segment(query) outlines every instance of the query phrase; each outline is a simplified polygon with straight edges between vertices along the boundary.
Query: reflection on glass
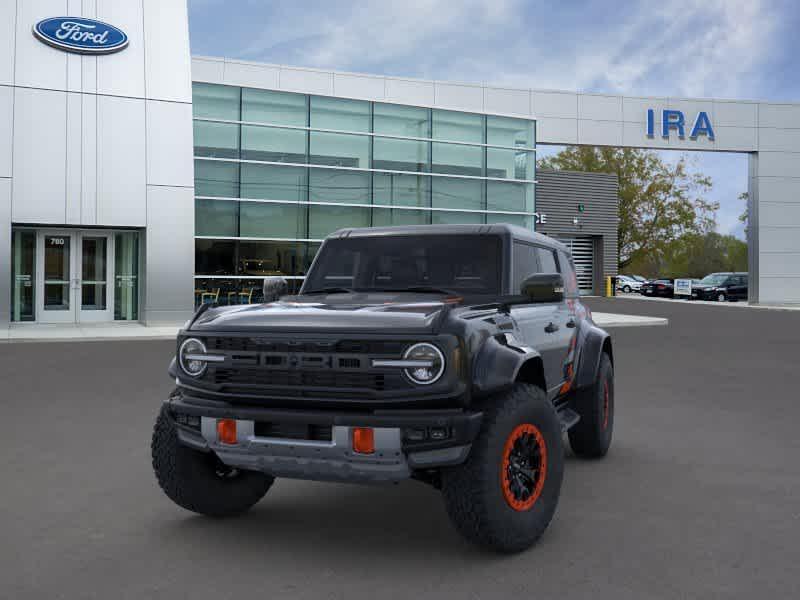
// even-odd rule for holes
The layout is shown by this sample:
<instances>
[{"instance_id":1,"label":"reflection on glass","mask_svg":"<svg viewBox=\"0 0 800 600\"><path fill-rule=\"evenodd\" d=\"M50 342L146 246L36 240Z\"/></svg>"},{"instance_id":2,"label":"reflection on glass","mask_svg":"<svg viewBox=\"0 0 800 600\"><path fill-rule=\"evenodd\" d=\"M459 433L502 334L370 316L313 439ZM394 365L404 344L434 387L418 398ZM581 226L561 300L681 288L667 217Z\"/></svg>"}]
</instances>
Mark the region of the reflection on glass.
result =
<instances>
[{"instance_id":1,"label":"reflection on glass","mask_svg":"<svg viewBox=\"0 0 800 600\"><path fill-rule=\"evenodd\" d=\"M494 116L487 116L487 143L491 145L514 147L534 147L535 143L534 134L534 125L533 121L506 117Z\"/></svg>"},{"instance_id":2,"label":"reflection on glass","mask_svg":"<svg viewBox=\"0 0 800 600\"><path fill-rule=\"evenodd\" d=\"M483 190L484 182L480 180L438 177L434 177L431 182L432 188L432 206L436 208L452 208L478 210L483 209Z\"/></svg>"},{"instance_id":3,"label":"reflection on glass","mask_svg":"<svg viewBox=\"0 0 800 600\"><path fill-rule=\"evenodd\" d=\"M115 293L114 320L138 320L138 232L120 232L115 234Z\"/></svg>"},{"instance_id":4,"label":"reflection on glass","mask_svg":"<svg viewBox=\"0 0 800 600\"><path fill-rule=\"evenodd\" d=\"M487 171L486 175L489 177L513 179L533 179L533 174L535 161L533 153L523 151L491 148L487 148Z\"/></svg>"},{"instance_id":5,"label":"reflection on glass","mask_svg":"<svg viewBox=\"0 0 800 600\"><path fill-rule=\"evenodd\" d=\"M370 227L370 208L344 207L334 205L328 206L311 205L310 209L309 224L309 238L322 239L337 229L352 227Z\"/></svg>"},{"instance_id":6,"label":"reflection on glass","mask_svg":"<svg viewBox=\"0 0 800 600\"><path fill-rule=\"evenodd\" d=\"M307 125L307 97L301 94L244 88L242 92L242 120L250 122L270 123L303 127Z\"/></svg>"},{"instance_id":7,"label":"reflection on glass","mask_svg":"<svg viewBox=\"0 0 800 600\"><path fill-rule=\"evenodd\" d=\"M428 149L430 143L421 141L374 137L373 168L378 169L401 171L412 171L425 172L429 170Z\"/></svg>"},{"instance_id":8,"label":"reflection on glass","mask_svg":"<svg viewBox=\"0 0 800 600\"><path fill-rule=\"evenodd\" d=\"M195 202L195 235L204 236L235 237L239 235L239 216L238 212L239 202L227 200L211 200L198 198Z\"/></svg>"},{"instance_id":9,"label":"reflection on glass","mask_svg":"<svg viewBox=\"0 0 800 600\"><path fill-rule=\"evenodd\" d=\"M240 88L235 87L201 83L193 83L192 102L194 117L239 121Z\"/></svg>"},{"instance_id":10,"label":"reflection on glass","mask_svg":"<svg viewBox=\"0 0 800 600\"><path fill-rule=\"evenodd\" d=\"M430 138L429 110L425 108L390 104L374 103L374 132L387 135L422 138Z\"/></svg>"},{"instance_id":11,"label":"reflection on glass","mask_svg":"<svg viewBox=\"0 0 800 600\"><path fill-rule=\"evenodd\" d=\"M239 158L239 124L234 124L199 121L194 121L194 151L197 156L220 158Z\"/></svg>"},{"instance_id":12,"label":"reflection on glass","mask_svg":"<svg viewBox=\"0 0 800 600\"><path fill-rule=\"evenodd\" d=\"M11 262L12 266L12 292L11 321L31 321L35 319L34 306L34 284L36 245L36 235L34 231L14 230L12 234Z\"/></svg>"},{"instance_id":13,"label":"reflection on glass","mask_svg":"<svg viewBox=\"0 0 800 600\"><path fill-rule=\"evenodd\" d=\"M510 182L489 181L487 184L487 192L488 210L510 211L523 212L533 212L534 208L534 188L533 184Z\"/></svg>"},{"instance_id":14,"label":"reflection on glass","mask_svg":"<svg viewBox=\"0 0 800 600\"><path fill-rule=\"evenodd\" d=\"M533 217L524 215L517 215L501 214L489 213L486 215L487 223L505 223L520 226L530 230L533 230Z\"/></svg>"},{"instance_id":15,"label":"reflection on glass","mask_svg":"<svg viewBox=\"0 0 800 600\"><path fill-rule=\"evenodd\" d=\"M306 163L306 140L307 132L303 130L274 128L270 127L242 125L241 158L248 160L257 160L271 162Z\"/></svg>"},{"instance_id":16,"label":"reflection on glass","mask_svg":"<svg viewBox=\"0 0 800 600\"><path fill-rule=\"evenodd\" d=\"M82 267L81 274L81 310L107 310L107 239L103 237L82 237L82 244L81 263Z\"/></svg>"},{"instance_id":17,"label":"reflection on glass","mask_svg":"<svg viewBox=\"0 0 800 600\"><path fill-rule=\"evenodd\" d=\"M485 222L485 215L481 213L477 213L442 211L432 211L432 224L480 224Z\"/></svg>"},{"instance_id":18,"label":"reflection on glass","mask_svg":"<svg viewBox=\"0 0 800 600\"><path fill-rule=\"evenodd\" d=\"M239 196L239 164L231 162L222 162L203 160L195 160L195 192L197 196L231 197L235 198Z\"/></svg>"},{"instance_id":19,"label":"reflection on glass","mask_svg":"<svg viewBox=\"0 0 800 600\"><path fill-rule=\"evenodd\" d=\"M305 238L306 207L292 204L281 204L250 202L242 202L240 206L240 237Z\"/></svg>"},{"instance_id":20,"label":"reflection on glass","mask_svg":"<svg viewBox=\"0 0 800 600\"><path fill-rule=\"evenodd\" d=\"M377 209L373 209L372 222L373 226L417 225L423 225L430 223L430 211L420 210L396 209Z\"/></svg>"},{"instance_id":21,"label":"reflection on glass","mask_svg":"<svg viewBox=\"0 0 800 600\"><path fill-rule=\"evenodd\" d=\"M474 176L478 177L483 175L483 156L484 148L477 146L469 146L440 143L432 143L432 171L436 173L443 173Z\"/></svg>"},{"instance_id":22,"label":"reflection on glass","mask_svg":"<svg viewBox=\"0 0 800 600\"><path fill-rule=\"evenodd\" d=\"M433 138L439 140L468 142L473 143L483 143L484 139L483 130L483 116L476 114L439 110L432 110L432 130Z\"/></svg>"},{"instance_id":23,"label":"reflection on glass","mask_svg":"<svg viewBox=\"0 0 800 600\"><path fill-rule=\"evenodd\" d=\"M267 242L241 241L239 249L239 267L238 271L240 275L267 276L292 276L305 271L305 248L303 244L298 242Z\"/></svg>"},{"instance_id":24,"label":"reflection on glass","mask_svg":"<svg viewBox=\"0 0 800 600\"><path fill-rule=\"evenodd\" d=\"M312 131L310 135L310 153L309 162L313 164L357 168L369 168L369 144L370 140L368 136L319 132Z\"/></svg>"},{"instance_id":25,"label":"reflection on glass","mask_svg":"<svg viewBox=\"0 0 800 600\"><path fill-rule=\"evenodd\" d=\"M199 275L235 275L235 270L236 260L235 255L237 242L233 241L195 239L195 272Z\"/></svg>"},{"instance_id":26,"label":"reflection on glass","mask_svg":"<svg viewBox=\"0 0 800 600\"><path fill-rule=\"evenodd\" d=\"M70 238L66 236L45 236L44 241L44 311L65 311L70 309Z\"/></svg>"},{"instance_id":27,"label":"reflection on glass","mask_svg":"<svg viewBox=\"0 0 800 600\"><path fill-rule=\"evenodd\" d=\"M361 204L368 204L370 199L370 173L365 172L330 169L312 169L310 171L310 183L309 200L313 202L323 202Z\"/></svg>"},{"instance_id":28,"label":"reflection on glass","mask_svg":"<svg viewBox=\"0 0 800 600\"><path fill-rule=\"evenodd\" d=\"M303 167L291 167L285 166L248 164L241 164L241 198L280 200L305 201L307 190L306 177L307 169Z\"/></svg>"},{"instance_id":29,"label":"reflection on glass","mask_svg":"<svg viewBox=\"0 0 800 600\"><path fill-rule=\"evenodd\" d=\"M333 129L345 131L364 132L369 132L369 103L364 101L312 96L310 112L310 127L320 129Z\"/></svg>"},{"instance_id":30,"label":"reflection on glass","mask_svg":"<svg viewBox=\"0 0 800 600\"><path fill-rule=\"evenodd\" d=\"M374 204L409 206L429 206L429 194L431 178L427 176L387 173L373 173L373 190Z\"/></svg>"}]
</instances>

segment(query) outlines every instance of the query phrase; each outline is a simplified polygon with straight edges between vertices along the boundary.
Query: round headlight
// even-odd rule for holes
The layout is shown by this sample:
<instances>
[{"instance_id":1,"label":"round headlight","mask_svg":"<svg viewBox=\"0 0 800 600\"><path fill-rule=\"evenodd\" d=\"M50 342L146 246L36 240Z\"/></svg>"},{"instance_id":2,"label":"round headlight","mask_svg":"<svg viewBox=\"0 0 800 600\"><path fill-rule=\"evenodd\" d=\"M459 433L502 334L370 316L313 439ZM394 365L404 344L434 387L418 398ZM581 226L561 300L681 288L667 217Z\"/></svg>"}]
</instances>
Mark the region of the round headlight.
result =
<instances>
[{"instance_id":1,"label":"round headlight","mask_svg":"<svg viewBox=\"0 0 800 600\"><path fill-rule=\"evenodd\" d=\"M436 382L443 374L445 367L445 360L443 355L437 347L429 343L417 343L408 348L404 354L404 360L413 361L420 361L420 365L409 367L404 370L405 374L415 383L421 385L427 385Z\"/></svg>"},{"instance_id":2,"label":"round headlight","mask_svg":"<svg viewBox=\"0 0 800 600\"><path fill-rule=\"evenodd\" d=\"M189 375L193 377L200 377L206 370L207 366L207 362L193 357L206 354L206 348L201 340L194 338L189 338L181 344L179 352L179 360L182 370Z\"/></svg>"}]
</instances>

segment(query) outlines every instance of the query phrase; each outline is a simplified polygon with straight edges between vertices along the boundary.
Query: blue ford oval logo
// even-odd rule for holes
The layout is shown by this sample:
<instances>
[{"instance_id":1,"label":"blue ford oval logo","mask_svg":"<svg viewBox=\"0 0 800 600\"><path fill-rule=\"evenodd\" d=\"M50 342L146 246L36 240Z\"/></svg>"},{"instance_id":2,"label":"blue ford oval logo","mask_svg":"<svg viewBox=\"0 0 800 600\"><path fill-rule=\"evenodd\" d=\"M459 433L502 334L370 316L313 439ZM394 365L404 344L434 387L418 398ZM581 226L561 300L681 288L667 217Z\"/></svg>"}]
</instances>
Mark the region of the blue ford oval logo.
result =
<instances>
[{"instance_id":1,"label":"blue ford oval logo","mask_svg":"<svg viewBox=\"0 0 800 600\"><path fill-rule=\"evenodd\" d=\"M34 35L43 42L54 47L65 51L86 54L107 54L121 50L128 45L128 37L122 30L109 24L97 20L78 17L51 17L38 22L33 28Z\"/></svg>"}]
</instances>

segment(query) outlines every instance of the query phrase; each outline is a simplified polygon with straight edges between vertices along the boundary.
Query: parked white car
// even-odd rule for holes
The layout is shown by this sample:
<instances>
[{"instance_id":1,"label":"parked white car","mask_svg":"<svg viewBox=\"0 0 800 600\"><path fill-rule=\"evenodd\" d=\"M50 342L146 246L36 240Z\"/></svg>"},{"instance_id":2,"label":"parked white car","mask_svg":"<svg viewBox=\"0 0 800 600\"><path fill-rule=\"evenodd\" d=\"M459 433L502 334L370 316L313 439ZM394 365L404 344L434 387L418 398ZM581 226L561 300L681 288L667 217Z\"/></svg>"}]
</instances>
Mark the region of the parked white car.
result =
<instances>
[{"instance_id":1,"label":"parked white car","mask_svg":"<svg viewBox=\"0 0 800 600\"><path fill-rule=\"evenodd\" d=\"M642 286L642 282L632 277L625 275L617 275L616 288L617 290L625 293L638 292Z\"/></svg>"}]
</instances>

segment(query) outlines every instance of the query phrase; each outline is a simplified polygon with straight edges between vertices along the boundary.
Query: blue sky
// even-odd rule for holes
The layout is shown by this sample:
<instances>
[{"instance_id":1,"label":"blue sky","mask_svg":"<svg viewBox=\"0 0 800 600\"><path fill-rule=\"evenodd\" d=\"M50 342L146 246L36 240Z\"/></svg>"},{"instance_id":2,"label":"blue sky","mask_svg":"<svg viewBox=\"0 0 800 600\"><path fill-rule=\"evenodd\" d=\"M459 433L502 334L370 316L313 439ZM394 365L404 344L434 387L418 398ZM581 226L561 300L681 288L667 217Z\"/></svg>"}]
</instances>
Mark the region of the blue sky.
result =
<instances>
[{"instance_id":1,"label":"blue sky","mask_svg":"<svg viewBox=\"0 0 800 600\"><path fill-rule=\"evenodd\" d=\"M651 95L800 101L800 82L796 62L799 49L800 3L790 0L684 0L636 1L408 0L335 1L189 0L192 53L275 63L424 78L487 83L519 87ZM691 155L699 170L713 177L714 189L710 197L722 205L717 215L720 232L743 234L737 219L743 207L737 196L746 189L747 157L739 154L699 153Z\"/></svg>"}]
</instances>

